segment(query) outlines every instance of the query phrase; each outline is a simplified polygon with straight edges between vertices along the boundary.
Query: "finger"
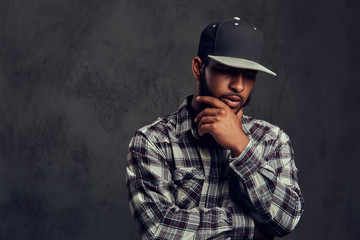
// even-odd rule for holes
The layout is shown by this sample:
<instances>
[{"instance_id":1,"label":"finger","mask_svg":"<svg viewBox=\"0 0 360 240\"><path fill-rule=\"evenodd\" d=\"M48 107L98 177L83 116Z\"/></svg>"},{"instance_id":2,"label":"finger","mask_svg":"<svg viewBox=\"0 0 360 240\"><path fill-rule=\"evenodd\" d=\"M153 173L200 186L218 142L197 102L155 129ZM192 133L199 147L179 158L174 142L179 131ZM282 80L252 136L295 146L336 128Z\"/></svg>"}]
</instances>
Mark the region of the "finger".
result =
<instances>
[{"instance_id":1,"label":"finger","mask_svg":"<svg viewBox=\"0 0 360 240\"><path fill-rule=\"evenodd\" d=\"M219 109L215 108L207 108L203 110L197 115L197 117L193 120L196 122L197 122L204 116L213 116L218 114Z\"/></svg>"},{"instance_id":2,"label":"finger","mask_svg":"<svg viewBox=\"0 0 360 240\"><path fill-rule=\"evenodd\" d=\"M199 121L199 122L198 126L202 126L201 125L214 123L219 121L219 117L217 116L206 116L202 117Z\"/></svg>"},{"instance_id":3,"label":"finger","mask_svg":"<svg viewBox=\"0 0 360 240\"><path fill-rule=\"evenodd\" d=\"M214 97L210 96L199 96L195 99L199 102L201 102L209 105L216 108L223 108L228 106L225 103L218 99Z\"/></svg>"},{"instance_id":4,"label":"finger","mask_svg":"<svg viewBox=\"0 0 360 240\"><path fill-rule=\"evenodd\" d=\"M202 136L207 133L211 134L212 136L215 129L215 125L213 124L202 124L204 125L199 125L198 132L200 136Z\"/></svg>"}]
</instances>

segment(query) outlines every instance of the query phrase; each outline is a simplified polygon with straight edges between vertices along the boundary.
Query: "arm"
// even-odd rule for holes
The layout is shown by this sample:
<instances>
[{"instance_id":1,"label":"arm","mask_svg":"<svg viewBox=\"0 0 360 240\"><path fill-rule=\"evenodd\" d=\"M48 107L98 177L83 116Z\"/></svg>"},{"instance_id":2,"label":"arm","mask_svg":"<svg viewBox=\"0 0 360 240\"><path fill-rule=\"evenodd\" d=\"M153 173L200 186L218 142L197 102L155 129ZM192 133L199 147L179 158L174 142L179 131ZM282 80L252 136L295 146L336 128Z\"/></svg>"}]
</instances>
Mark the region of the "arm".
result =
<instances>
[{"instance_id":1,"label":"arm","mask_svg":"<svg viewBox=\"0 0 360 240\"><path fill-rule=\"evenodd\" d=\"M241 205L245 205L249 213L260 228L270 235L275 236L283 236L292 231L298 222L303 211L303 200L297 180L297 170L294 161L294 154L288 136L277 128L272 129L271 137L268 141L262 140L267 132L260 129L257 129L252 140L247 137L243 131L242 124L242 117L243 113L242 109L237 113L234 114L228 106L219 100L212 97L205 96L196 98L198 101L203 102L213 107L207 108L198 114L195 120L198 124L199 128L199 133L201 136L207 133L211 134L218 143L231 152L230 163L230 167L235 176L229 180L229 184L232 185L232 191L237 195L237 199ZM236 185L239 186L234 190Z\"/></svg>"},{"instance_id":2,"label":"arm","mask_svg":"<svg viewBox=\"0 0 360 240\"><path fill-rule=\"evenodd\" d=\"M231 181L238 182L236 194L238 199L246 205L250 214L263 230L271 235L278 236L284 236L291 232L297 224L303 211L303 200L297 180L297 169L294 162L294 154L289 140L286 134L279 130L278 137L272 149L268 155L263 156L263 152L265 147L260 144L256 146L251 139L249 143L241 154L235 158L230 158L230 166L235 174Z\"/></svg>"},{"instance_id":3,"label":"arm","mask_svg":"<svg viewBox=\"0 0 360 240\"><path fill-rule=\"evenodd\" d=\"M138 132L131 141L128 155L127 174L127 185L129 197L130 209L134 217L137 221L140 227L140 232L143 239L207 239L212 237L221 236L232 237L236 239L252 239L254 223L250 217L244 214L240 207L218 208L204 208L182 209L175 204L175 200L174 193L177 187L172 180L171 172L167 163L166 156L150 141L143 134Z\"/></svg>"}]
</instances>

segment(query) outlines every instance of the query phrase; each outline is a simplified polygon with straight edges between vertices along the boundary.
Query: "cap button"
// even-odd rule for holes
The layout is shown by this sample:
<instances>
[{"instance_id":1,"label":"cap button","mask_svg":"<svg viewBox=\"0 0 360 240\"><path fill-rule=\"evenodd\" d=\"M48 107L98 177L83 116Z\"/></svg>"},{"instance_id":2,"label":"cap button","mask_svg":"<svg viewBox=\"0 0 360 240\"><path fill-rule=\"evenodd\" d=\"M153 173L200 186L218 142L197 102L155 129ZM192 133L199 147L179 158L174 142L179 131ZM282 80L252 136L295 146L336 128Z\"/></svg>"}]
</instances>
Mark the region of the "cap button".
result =
<instances>
[{"instance_id":1,"label":"cap button","mask_svg":"<svg viewBox=\"0 0 360 240\"><path fill-rule=\"evenodd\" d=\"M234 17L234 20L240 20L240 17Z\"/></svg>"}]
</instances>

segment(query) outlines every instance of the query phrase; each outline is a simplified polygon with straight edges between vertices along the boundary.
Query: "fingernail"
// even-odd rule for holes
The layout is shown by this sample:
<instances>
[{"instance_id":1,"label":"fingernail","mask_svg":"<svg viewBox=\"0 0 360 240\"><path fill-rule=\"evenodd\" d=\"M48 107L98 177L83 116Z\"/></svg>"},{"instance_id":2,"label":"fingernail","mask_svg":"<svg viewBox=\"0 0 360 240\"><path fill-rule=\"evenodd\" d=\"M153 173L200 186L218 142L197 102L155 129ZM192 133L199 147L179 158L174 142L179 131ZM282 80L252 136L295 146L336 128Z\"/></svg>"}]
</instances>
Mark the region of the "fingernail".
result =
<instances>
[{"instance_id":1,"label":"fingernail","mask_svg":"<svg viewBox=\"0 0 360 240\"><path fill-rule=\"evenodd\" d=\"M197 95L196 100L199 100L200 98L200 96L198 96Z\"/></svg>"}]
</instances>

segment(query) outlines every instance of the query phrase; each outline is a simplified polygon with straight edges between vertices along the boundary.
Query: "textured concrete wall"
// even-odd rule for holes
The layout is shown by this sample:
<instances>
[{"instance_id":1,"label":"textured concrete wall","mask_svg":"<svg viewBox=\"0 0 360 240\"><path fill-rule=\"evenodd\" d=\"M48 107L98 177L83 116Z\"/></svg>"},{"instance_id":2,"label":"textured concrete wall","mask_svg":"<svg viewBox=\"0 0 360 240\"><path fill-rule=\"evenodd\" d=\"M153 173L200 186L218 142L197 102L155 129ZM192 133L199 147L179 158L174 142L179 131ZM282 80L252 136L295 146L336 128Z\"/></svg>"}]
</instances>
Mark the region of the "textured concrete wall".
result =
<instances>
[{"instance_id":1,"label":"textured concrete wall","mask_svg":"<svg viewBox=\"0 0 360 240\"><path fill-rule=\"evenodd\" d=\"M190 69L191 59L195 55L201 30L213 20L239 16L263 30L266 42L263 58L265 64L278 73L277 79L259 74L253 101L245 113L279 125L290 135L295 149L300 176L300 182L306 201L303 218L294 233L284 239L356 239L359 234L360 195L357 184L359 180L359 157L357 152L359 144L360 97L359 90L359 26L360 6L357 0L290 0L267 1L255 0L203 1L137 0L130 1L101 0L0 0L0 239L10 240L138 239L137 229L128 210L124 173L128 142L136 129L160 116L175 111L185 96L192 93L194 82Z\"/></svg>"}]
</instances>

